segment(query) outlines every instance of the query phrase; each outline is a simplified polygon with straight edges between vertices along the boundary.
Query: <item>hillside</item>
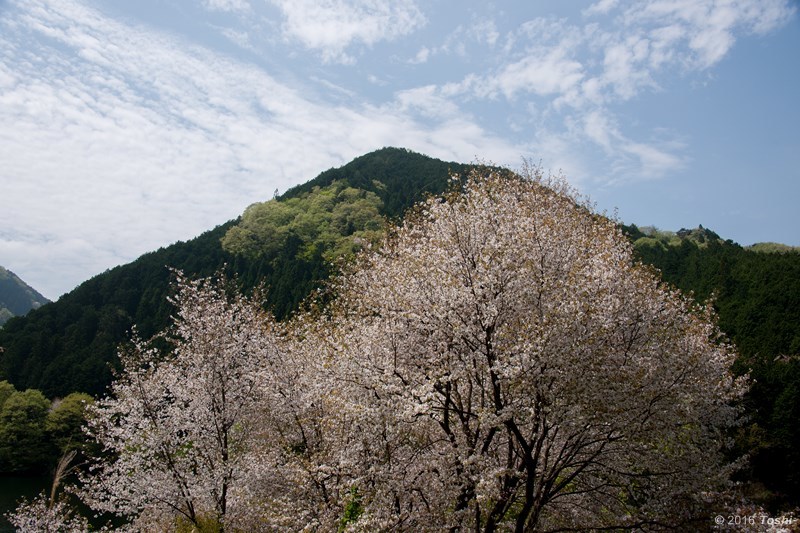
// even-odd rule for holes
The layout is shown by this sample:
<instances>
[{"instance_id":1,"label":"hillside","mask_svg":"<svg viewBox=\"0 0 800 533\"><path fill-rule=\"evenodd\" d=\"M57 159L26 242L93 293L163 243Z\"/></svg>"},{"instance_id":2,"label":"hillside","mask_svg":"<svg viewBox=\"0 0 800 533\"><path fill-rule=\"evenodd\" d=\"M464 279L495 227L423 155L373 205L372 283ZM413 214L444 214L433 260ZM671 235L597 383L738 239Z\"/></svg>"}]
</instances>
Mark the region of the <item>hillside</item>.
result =
<instances>
[{"instance_id":1,"label":"hillside","mask_svg":"<svg viewBox=\"0 0 800 533\"><path fill-rule=\"evenodd\" d=\"M101 394L112 379L117 346L127 338L134 323L145 338L166 326L172 309L167 299L171 274L167 267L181 269L191 276L205 276L224 268L246 293L262 282L267 288L267 305L279 319L287 316L332 273L335 262L373 241L385 229L386 219L396 219L427 194L437 194L446 189L451 172L464 173L469 165L444 162L401 149L387 148L362 156L339 168L329 170L277 198L251 205L239 219L227 222L191 240L174 244L92 278L56 301L10 321L0 332L0 344L6 351L0 358L0 380L7 379L19 389L37 388L51 398L78 391ZM754 383L746 404L749 420L737 436L738 447L752 455L751 467L743 479L764 483L773 501L800 504L800 433L795 422L800 416L800 252L774 245L744 248L704 227L670 232L645 227L623 226L640 260L660 270L665 281L704 302L713 295L720 326L740 351L735 371L750 374Z\"/></svg>"},{"instance_id":2,"label":"hillside","mask_svg":"<svg viewBox=\"0 0 800 533\"><path fill-rule=\"evenodd\" d=\"M268 306L279 318L287 315L330 274L329 254L324 243L307 242L308 236L294 227L288 228L280 245L265 254L243 254L223 249L221 239L240 221L230 221L191 240L177 243L144 255L133 262L110 270L92 278L58 300L21 318L12 319L0 333L0 345L6 350L0 361L0 379L7 379L19 389L38 388L49 397L61 396L77 391L100 394L111 381L117 346L127 338L134 323L145 338L165 327L171 310L167 300L171 275L167 267L184 270L188 275L209 275L224 267L228 274L237 276L242 288L247 291L263 281L268 289ZM378 198L374 206L378 215L394 218L429 193L441 193L447 185L450 172L462 172L469 167L456 163L448 163L398 148L385 148L358 158L343 167L328 170L306 184L293 188L271 203L285 204L337 183L336 188L356 190L356 196L370 194Z\"/></svg>"},{"instance_id":3,"label":"hillside","mask_svg":"<svg viewBox=\"0 0 800 533\"><path fill-rule=\"evenodd\" d=\"M694 230L682 230L676 233L642 231L634 225L624 228L634 242L636 253L643 262L658 267L665 281L693 295L700 302L712 298L719 317L719 326L736 346L739 354L735 370L742 374L750 372L752 387L747 400L750 420L739 435L739 445L751 454L748 478L762 481L772 492L777 503L785 497L796 505L800 502L800 431L796 423L800 416L800 253L785 247L742 247L730 240L724 241L714 233L701 227Z\"/></svg>"},{"instance_id":4,"label":"hillside","mask_svg":"<svg viewBox=\"0 0 800 533\"><path fill-rule=\"evenodd\" d=\"M4 325L9 318L16 316L21 316L49 302L50 301L27 284L12 272L0 266L0 328Z\"/></svg>"}]
</instances>

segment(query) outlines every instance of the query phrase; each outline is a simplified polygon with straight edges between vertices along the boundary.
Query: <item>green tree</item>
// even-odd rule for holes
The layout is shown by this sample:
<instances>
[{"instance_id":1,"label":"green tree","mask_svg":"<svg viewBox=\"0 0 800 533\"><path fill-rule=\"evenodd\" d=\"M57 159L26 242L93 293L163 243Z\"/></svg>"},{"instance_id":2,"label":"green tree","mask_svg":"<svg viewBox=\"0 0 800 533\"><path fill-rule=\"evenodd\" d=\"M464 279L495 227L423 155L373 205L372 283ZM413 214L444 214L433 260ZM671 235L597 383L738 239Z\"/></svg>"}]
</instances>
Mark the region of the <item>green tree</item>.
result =
<instances>
[{"instance_id":1,"label":"green tree","mask_svg":"<svg viewBox=\"0 0 800 533\"><path fill-rule=\"evenodd\" d=\"M45 422L50 405L49 401L40 391L29 389L23 392L14 392L5 401L0 412L0 470L8 472L23 472L40 470L43 464L47 464L52 454L51 445L45 437Z\"/></svg>"},{"instance_id":2,"label":"green tree","mask_svg":"<svg viewBox=\"0 0 800 533\"><path fill-rule=\"evenodd\" d=\"M72 393L63 399L54 401L52 407L46 416L45 429L52 443L57 446L60 454L73 450L82 450L87 440L82 430L83 425L86 419L86 408L93 403L93 399L90 395L83 393Z\"/></svg>"},{"instance_id":3,"label":"green tree","mask_svg":"<svg viewBox=\"0 0 800 533\"><path fill-rule=\"evenodd\" d=\"M0 381L0 408L1 410L5 402L16 390L12 384L5 380Z\"/></svg>"},{"instance_id":4,"label":"green tree","mask_svg":"<svg viewBox=\"0 0 800 533\"><path fill-rule=\"evenodd\" d=\"M238 225L231 227L221 241L224 249L231 253L252 258L267 258L274 263L286 249L292 236L301 242L293 259L312 261L319 253L328 261L352 254L366 244L377 240L382 234L384 223L381 213L383 203L375 192L351 187L346 180L340 180L323 187L317 186L294 197L283 200L276 199L251 205L244 213Z\"/></svg>"}]
</instances>

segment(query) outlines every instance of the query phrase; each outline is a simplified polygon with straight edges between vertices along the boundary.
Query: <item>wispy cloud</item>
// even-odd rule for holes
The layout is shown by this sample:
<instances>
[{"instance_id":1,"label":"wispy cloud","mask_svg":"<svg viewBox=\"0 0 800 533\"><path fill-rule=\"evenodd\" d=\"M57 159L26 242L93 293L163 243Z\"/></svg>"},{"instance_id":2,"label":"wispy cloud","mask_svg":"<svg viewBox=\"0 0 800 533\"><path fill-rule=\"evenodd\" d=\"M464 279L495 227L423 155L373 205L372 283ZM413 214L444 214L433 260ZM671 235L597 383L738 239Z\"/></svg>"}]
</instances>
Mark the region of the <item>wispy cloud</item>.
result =
<instances>
[{"instance_id":1,"label":"wispy cloud","mask_svg":"<svg viewBox=\"0 0 800 533\"><path fill-rule=\"evenodd\" d=\"M401 145L447 159L468 160L480 155L508 161L521 151L465 119L433 122L393 102L383 106L326 104L302 90L281 83L262 70L147 29L121 25L78 3L40 1L2 14L0 44L4 59L0 66L0 151L3 193L0 197L0 256L27 257L28 281L53 298L85 277L85 272L98 272L180 238L187 238L239 214L247 204L314 176L319 171L385 145Z\"/></svg>"},{"instance_id":2,"label":"wispy cloud","mask_svg":"<svg viewBox=\"0 0 800 533\"><path fill-rule=\"evenodd\" d=\"M282 10L285 20L282 27L285 34L288 38L299 40L308 48L318 51L325 61L352 63L356 59L346 51L353 42L370 46L380 41L394 39L408 34L425 24L426 20L422 12L413 0L358 0L347 2L336 0L269 0Z\"/></svg>"},{"instance_id":3,"label":"wispy cloud","mask_svg":"<svg viewBox=\"0 0 800 533\"><path fill-rule=\"evenodd\" d=\"M236 12L242 12L250 10L250 6L247 0L203 0L203 4L205 8L213 11Z\"/></svg>"},{"instance_id":4,"label":"wispy cloud","mask_svg":"<svg viewBox=\"0 0 800 533\"><path fill-rule=\"evenodd\" d=\"M430 101L432 92L456 102L471 98L513 100L535 97L537 105L533 106L538 120L549 120L549 126L540 123L539 128L577 143L588 141L603 150L617 180L658 177L682 167L688 157L682 153L687 144L675 139L634 140L625 135L613 111L619 104L637 98L645 92L660 90L660 81L679 75L689 75L710 69L728 54L740 35L768 33L786 23L797 11L784 0L651 0L643 2L621 2L617 0L602 0L585 9L583 25L561 19L540 17L521 23L518 28L505 36L505 45L495 68L488 72L472 72L459 81L423 88ZM611 24L597 25L595 17L611 18ZM533 144L546 150L552 143ZM560 132L553 122L562 123Z\"/></svg>"},{"instance_id":5,"label":"wispy cloud","mask_svg":"<svg viewBox=\"0 0 800 533\"><path fill-rule=\"evenodd\" d=\"M590 15L605 14L618 5L619 0L600 0L584 10L584 15Z\"/></svg>"},{"instance_id":6,"label":"wispy cloud","mask_svg":"<svg viewBox=\"0 0 800 533\"><path fill-rule=\"evenodd\" d=\"M647 2L635 2L622 10L621 17L625 29L644 29L657 41L666 29L669 36L680 38L667 41L676 50L675 57L690 69L703 69L711 67L722 59L733 46L738 35L755 34L765 34L784 24L797 9L785 0L731 0L723 2L708 0L691 1L685 0L651 0Z\"/></svg>"},{"instance_id":7,"label":"wispy cloud","mask_svg":"<svg viewBox=\"0 0 800 533\"><path fill-rule=\"evenodd\" d=\"M647 0L643 2L601 0L571 19L550 17L514 18L500 11L489 13L478 3L459 17L442 17L434 4L409 0L203 0L169 11L175 17L189 12L193 24L146 23L155 19L154 12L136 12L143 18L110 18L120 8L83 0L7 0L0 14L0 260L50 297L57 296L85 277L178 239L185 239L239 214L248 205L366 152L387 145L403 146L445 159L467 161L479 158L514 166L521 156L541 157L548 167L563 169L575 181L613 183L656 178L685 167L691 159L692 138L682 132L626 121L627 111L641 98L668 89L675 79L706 79L743 36L773 32L795 14L786 0ZM190 27L215 30L196 41Z\"/></svg>"},{"instance_id":8,"label":"wispy cloud","mask_svg":"<svg viewBox=\"0 0 800 533\"><path fill-rule=\"evenodd\" d=\"M414 64L422 64L428 61L429 57L430 57L431 51L428 47L422 46L424 47L420 48L415 57L409 60L409 63Z\"/></svg>"}]
</instances>

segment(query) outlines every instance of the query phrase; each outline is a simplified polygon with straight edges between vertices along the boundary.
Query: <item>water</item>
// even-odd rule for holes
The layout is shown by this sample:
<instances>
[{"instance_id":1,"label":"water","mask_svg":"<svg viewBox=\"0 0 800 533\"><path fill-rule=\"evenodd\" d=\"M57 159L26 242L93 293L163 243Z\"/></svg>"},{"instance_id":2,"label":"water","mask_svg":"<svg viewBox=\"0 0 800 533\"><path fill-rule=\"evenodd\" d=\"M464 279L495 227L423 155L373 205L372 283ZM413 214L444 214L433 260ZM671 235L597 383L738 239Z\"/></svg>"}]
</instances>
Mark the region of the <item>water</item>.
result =
<instances>
[{"instance_id":1,"label":"water","mask_svg":"<svg viewBox=\"0 0 800 533\"><path fill-rule=\"evenodd\" d=\"M5 519L5 514L15 509L19 500L23 497L30 499L34 498L38 493L44 490L49 490L51 482L49 476L31 476L27 477L15 476L0 476L0 533L14 532L14 530L10 523Z\"/></svg>"}]
</instances>

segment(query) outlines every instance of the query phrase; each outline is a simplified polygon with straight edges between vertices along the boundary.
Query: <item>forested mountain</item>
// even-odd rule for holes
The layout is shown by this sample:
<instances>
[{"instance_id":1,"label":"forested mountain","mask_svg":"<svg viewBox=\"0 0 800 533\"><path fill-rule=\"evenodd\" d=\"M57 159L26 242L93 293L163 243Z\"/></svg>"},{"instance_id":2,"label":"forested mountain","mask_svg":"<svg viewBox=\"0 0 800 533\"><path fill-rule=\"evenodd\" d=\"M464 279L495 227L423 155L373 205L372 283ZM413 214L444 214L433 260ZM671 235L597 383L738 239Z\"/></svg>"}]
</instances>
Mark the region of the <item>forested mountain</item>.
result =
<instances>
[{"instance_id":1,"label":"forested mountain","mask_svg":"<svg viewBox=\"0 0 800 533\"><path fill-rule=\"evenodd\" d=\"M800 430L796 422L800 417L800 252L781 246L743 248L729 240L725 241L709 229L682 230L675 233L661 232L629 226L624 229L634 241L637 254L643 262L658 267L665 281L683 290L692 292L697 300L702 302L712 298L719 317L719 326L735 344L739 353L735 370L742 374L750 372L752 386L747 400L750 419L740 434L740 445L751 454L749 478L763 481L779 500L787 495L796 505L800 499Z\"/></svg>"},{"instance_id":2,"label":"forested mountain","mask_svg":"<svg viewBox=\"0 0 800 533\"><path fill-rule=\"evenodd\" d=\"M118 344L126 340L134 323L142 336L148 337L166 326L171 309L167 301L171 273L168 268L181 269L189 276L207 276L224 267L228 274L237 276L241 287L247 291L263 281L267 288L268 305L278 318L284 317L330 274L330 249L327 235L310 234L296 215L301 213L307 222L321 219L329 205L323 202L328 196L343 217L342 237L354 235L366 202L378 215L395 218L428 194L437 194L445 190L451 172L465 172L467 165L444 162L402 149L387 148L360 157L340 168L328 170L306 184L294 188L267 204L285 204L292 219L281 221L280 246L271 246L261 241L269 253L241 253L224 249L220 241L242 221L230 221L187 242L179 242L143 256L131 263L107 271L87 281L55 302L36 310L23 318L12 319L0 333L0 345L6 350L0 361L0 379L7 379L19 389L34 388L41 390L49 397L63 396L75 391L101 394L110 382ZM259 211L256 203L247 212Z\"/></svg>"},{"instance_id":3,"label":"forested mountain","mask_svg":"<svg viewBox=\"0 0 800 533\"><path fill-rule=\"evenodd\" d=\"M22 316L32 309L35 309L50 301L27 284L12 272L0 266L0 328L9 319L14 316Z\"/></svg>"},{"instance_id":4,"label":"forested mountain","mask_svg":"<svg viewBox=\"0 0 800 533\"><path fill-rule=\"evenodd\" d=\"M145 338L166 327L172 309L167 300L172 274L168 267L182 270L189 276L207 276L223 268L247 292L262 282L267 286L267 306L281 320L332 273L332 262L368 244L385 228L385 218L396 219L427 194L436 194L446 190L451 172L464 173L470 166L436 160L402 149L386 148L355 159L341 168L332 169L270 201L251 205L238 220L227 222L188 242L179 242L94 277L53 303L11 320L0 331L0 380L7 379L18 389L35 388L52 398L77 391L98 395L110 384L118 344L126 340L134 323ZM738 347L737 373L750 372L755 382L747 398L749 419L736 438L742 449L753 455L747 479L763 482L777 501L800 503L800 434L796 422L800 416L800 252L774 245L746 249L702 227L673 233L629 226L622 228L633 241L640 260L661 270L664 280L704 301L713 295L721 328Z\"/></svg>"}]
</instances>

